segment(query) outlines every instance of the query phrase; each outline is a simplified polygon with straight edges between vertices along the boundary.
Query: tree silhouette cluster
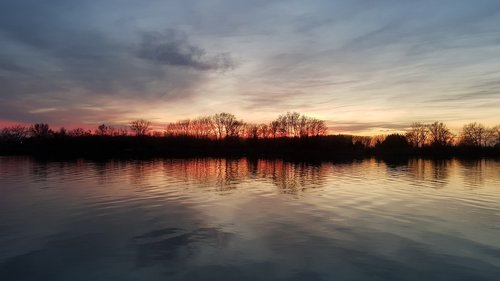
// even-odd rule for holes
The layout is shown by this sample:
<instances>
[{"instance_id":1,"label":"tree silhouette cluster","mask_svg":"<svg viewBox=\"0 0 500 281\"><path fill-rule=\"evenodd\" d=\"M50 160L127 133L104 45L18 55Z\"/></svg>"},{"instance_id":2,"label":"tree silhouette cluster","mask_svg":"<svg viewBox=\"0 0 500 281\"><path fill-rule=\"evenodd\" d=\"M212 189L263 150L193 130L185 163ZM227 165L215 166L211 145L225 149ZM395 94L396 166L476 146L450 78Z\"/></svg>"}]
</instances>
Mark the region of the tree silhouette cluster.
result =
<instances>
[{"instance_id":1,"label":"tree silhouette cluster","mask_svg":"<svg viewBox=\"0 0 500 281\"><path fill-rule=\"evenodd\" d=\"M233 114L225 113L221 113L210 116L199 117L192 120L188 119L168 124L166 128L165 135L170 136L189 136L220 139L232 137L255 138L299 137L306 137L327 135L327 127L325 121L303 115L296 112L289 113L281 115L275 120L269 123L254 124L252 123L246 123L242 120L238 120Z\"/></svg>"},{"instance_id":2,"label":"tree silhouette cluster","mask_svg":"<svg viewBox=\"0 0 500 281\"><path fill-rule=\"evenodd\" d=\"M151 121L140 119L130 122L127 128L122 127L118 128L101 123L94 131L80 128L52 130L48 124L40 123L29 126L16 125L0 129L0 154L42 154L114 156L127 155L172 156L236 156L253 155L261 157L280 157L301 156L327 158L343 156L356 157L384 154L427 156L469 156L473 157L492 156L500 156L500 125L489 128L475 122L464 125L460 133L454 134L442 121L428 124L415 122L402 134L381 135L373 136L328 135L325 121L310 117L294 112L289 112L279 116L271 122L258 124L247 123L231 114L222 113L174 122L163 126L153 126Z\"/></svg>"},{"instance_id":3,"label":"tree silhouette cluster","mask_svg":"<svg viewBox=\"0 0 500 281\"><path fill-rule=\"evenodd\" d=\"M414 147L435 146L447 146L454 145L480 147L494 146L500 143L500 125L488 128L479 123L475 122L464 125L461 131L458 135L453 134L443 122L435 122L431 124L417 123L413 123L407 131L405 136L409 144Z\"/></svg>"}]
</instances>

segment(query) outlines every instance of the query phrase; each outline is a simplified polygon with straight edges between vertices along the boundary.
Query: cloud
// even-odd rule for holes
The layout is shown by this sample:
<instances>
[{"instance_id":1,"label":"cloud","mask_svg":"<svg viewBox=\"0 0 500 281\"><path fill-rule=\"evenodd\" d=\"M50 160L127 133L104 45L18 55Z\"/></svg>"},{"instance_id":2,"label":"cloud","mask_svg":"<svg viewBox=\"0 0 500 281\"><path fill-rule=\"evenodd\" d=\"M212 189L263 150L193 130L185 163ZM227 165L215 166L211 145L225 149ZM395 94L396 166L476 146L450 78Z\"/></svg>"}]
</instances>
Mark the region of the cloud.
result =
<instances>
[{"instance_id":1,"label":"cloud","mask_svg":"<svg viewBox=\"0 0 500 281\"><path fill-rule=\"evenodd\" d=\"M0 119L53 122L91 122L141 117L148 118L189 118L201 112L216 112L231 108L235 113L257 119L263 114L295 110L324 117L343 115L342 120L366 123L393 120L411 123L412 119L432 119L447 120L474 116L493 119L498 115L492 110L498 99L499 37L498 33L500 1L480 0L473 5L468 1L404 1L382 0L372 4L365 1L316 1L312 4L297 0L285 1L219 1L215 3L198 0L182 1L124 1L4 0L0 5ZM356 108L369 109L363 114L357 114ZM57 111L39 111L56 107ZM472 107L482 107L481 113Z\"/></svg>"},{"instance_id":2,"label":"cloud","mask_svg":"<svg viewBox=\"0 0 500 281\"><path fill-rule=\"evenodd\" d=\"M340 132L353 133L364 132L369 131L373 129L377 129L381 133L389 131L402 131L408 128L409 124L404 123L390 122L369 122L371 121L363 122L358 122L354 121L350 122L338 121L334 121L336 122L331 122L330 126L333 132Z\"/></svg>"},{"instance_id":3,"label":"cloud","mask_svg":"<svg viewBox=\"0 0 500 281\"><path fill-rule=\"evenodd\" d=\"M212 56L207 56L206 52L203 48L193 45L188 39L187 35L183 32L173 29L169 29L164 32L146 32L142 34L142 42L137 53L137 57L160 64L174 66L180 66L189 67L198 70L226 70L234 67L234 62L228 53L222 53Z\"/></svg>"},{"instance_id":4,"label":"cloud","mask_svg":"<svg viewBox=\"0 0 500 281\"><path fill-rule=\"evenodd\" d=\"M115 120L124 120L124 113L140 115L148 105L166 105L188 100L200 94L198 89L210 81L213 72L226 72L234 67L235 63L228 52L212 52L191 42L187 33L171 28L159 33L156 25L141 29L151 31L139 32L132 24L120 29L113 21L113 17L118 20L133 12L125 6L121 6L123 14L109 13L111 2L101 3L96 1L80 2L72 5L60 0L37 1L31 0L0 2L0 79L0 119L28 122L71 123L101 122L108 118ZM90 108L106 108L106 112L96 112ZM96 12L107 5L106 13ZM56 108L64 111L47 111L46 108Z\"/></svg>"}]
</instances>

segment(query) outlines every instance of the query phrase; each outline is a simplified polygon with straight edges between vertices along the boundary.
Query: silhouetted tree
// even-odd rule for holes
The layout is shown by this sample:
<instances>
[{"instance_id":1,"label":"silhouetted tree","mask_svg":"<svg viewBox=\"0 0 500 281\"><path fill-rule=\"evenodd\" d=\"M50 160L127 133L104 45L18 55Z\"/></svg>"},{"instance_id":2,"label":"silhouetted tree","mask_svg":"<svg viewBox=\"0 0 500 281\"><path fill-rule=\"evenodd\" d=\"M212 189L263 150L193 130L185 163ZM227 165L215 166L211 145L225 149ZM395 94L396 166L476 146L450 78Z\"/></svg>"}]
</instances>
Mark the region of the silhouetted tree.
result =
<instances>
[{"instance_id":1,"label":"silhouetted tree","mask_svg":"<svg viewBox=\"0 0 500 281\"><path fill-rule=\"evenodd\" d=\"M63 127L61 127L58 131L54 132L54 134L55 136L60 138L62 137L66 137L67 135L67 130Z\"/></svg>"},{"instance_id":2,"label":"silhouetted tree","mask_svg":"<svg viewBox=\"0 0 500 281\"><path fill-rule=\"evenodd\" d=\"M48 124L42 123L38 123L33 125L30 127L30 133L32 137L39 138L45 138L51 135L53 133L52 132Z\"/></svg>"},{"instance_id":3,"label":"silhouetted tree","mask_svg":"<svg viewBox=\"0 0 500 281\"><path fill-rule=\"evenodd\" d=\"M447 127L446 125L441 122L434 122L428 126L429 130L430 142L431 145L436 146L447 146L451 144L453 140L454 136Z\"/></svg>"},{"instance_id":4,"label":"silhouetted tree","mask_svg":"<svg viewBox=\"0 0 500 281\"><path fill-rule=\"evenodd\" d=\"M410 145L404 135L396 134L392 134L387 136L383 142L379 144L379 147L383 149L397 151L408 149Z\"/></svg>"},{"instance_id":5,"label":"silhouetted tree","mask_svg":"<svg viewBox=\"0 0 500 281\"><path fill-rule=\"evenodd\" d=\"M280 116L274 121L270 125L272 134L275 138L276 135L283 137L301 137L316 136L325 135L327 131L326 123L322 120L305 116L300 114L296 112L288 112L285 114Z\"/></svg>"},{"instance_id":6,"label":"silhouetted tree","mask_svg":"<svg viewBox=\"0 0 500 281\"><path fill-rule=\"evenodd\" d=\"M154 131L150 134L154 137L158 137L156 138L161 137L164 135L163 132L159 131Z\"/></svg>"},{"instance_id":7,"label":"silhouetted tree","mask_svg":"<svg viewBox=\"0 0 500 281\"><path fill-rule=\"evenodd\" d=\"M489 130L479 123L473 122L463 126L460 137L460 143L464 145L479 146L486 146L488 143L492 134L491 130Z\"/></svg>"},{"instance_id":8,"label":"silhouetted tree","mask_svg":"<svg viewBox=\"0 0 500 281\"><path fill-rule=\"evenodd\" d=\"M240 120L239 122L237 119L237 121L230 123L230 125L228 128L228 132L229 132L228 136L233 137L239 137L242 132L244 128L245 123L244 122Z\"/></svg>"},{"instance_id":9,"label":"silhouetted tree","mask_svg":"<svg viewBox=\"0 0 500 281\"><path fill-rule=\"evenodd\" d=\"M371 137L371 142L370 146L372 147L376 147L376 146L381 144L386 138L388 136L384 135L375 135Z\"/></svg>"},{"instance_id":10,"label":"silhouetted tree","mask_svg":"<svg viewBox=\"0 0 500 281\"><path fill-rule=\"evenodd\" d=\"M113 129L113 135L116 136L127 136L128 134L128 130L125 128L116 128L118 129Z\"/></svg>"},{"instance_id":11,"label":"silhouetted tree","mask_svg":"<svg viewBox=\"0 0 500 281\"><path fill-rule=\"evenodd\" d=\"M325 121L314 118L307 118L306 129L306 135L309 136L322 136L326 135L327 131L327 127Z\"/></svg>"},{"instance_id":12,"label":"silhouetted tree","mask_svg":"<svg viewBox=\"0 0 500 281\"><path fill-rule=\"evenodd\" d=\"M245 124L245 131L244 136L248 138L253 138L255 139L259 137L259 126L255 124Z\"/></svg>"},{"instance_id":13,"label":"silhouetted tree","mask_svg":"<svg viewBox=\"0 0 500 281\"><path fill-rule=\"evenodd\" d=\"M221 114L216 114L213 116L214 128L214 132L216 136L217 139L222 139L222 138L224 134L224 120L223 122L224 115L222 115L226 113L219 113Z\"/></svg>"},{"instance_id":14,"label":"silhouetted tree","mask_svg":"<svg viewBox=\"0 0 500 281\"><path fill-rule=\"evenodd\" d=\"M233 114L226 113L222 113L216 114L212 118L214 126L215 134L220 140L223 136L227 137L232 136L230 137L235 137L239 135L240 131L243 127L244 124L243 121L238 121Z\"/></svg>"},{"instance_id":15,"label":"silhouetted tree","mask_svg":"<svg viewBox=\"0 0 500 281\"><path fill-rule=\"evenodd\" d=\"M494 143L496 144L500 144L500 125L496 125L490 129L492 138Z\"/></svg>"},{"instance_id":16,"label":"silhouetted tree","mask_svg":"<svg viewBox=\"0 0 500 281\"><path fill-rule=\"evenodd\" d=\"M412 146L417 147L421 147L425 145L429 133L429 129L427 125L424 124L419 122L414 122L416 123L412 123L410 128L405 134L408 141Z\"/></svg>"},{"instance_id":17,"label":"silhouetted tree","mask_svg":"<svg viewBox=\"0 0 500 281\"><path fill-rule=\"evenodd\" d=\"M91 135L91 131L90 130L86 130L82 128L77 128L70 130L67 134L70 136L76 137L89 136Z\"/></svg>"},{"instance_id":18,"label":"silhouetted tree","mask_svg":"<svg viewBox=\"0 0 500 281\"><path fill-rule=\"evenodd\" d=\"M372 146L372 137L366 136L353 136L353 144L357 146L368 147Z\"/></svg>"},{"instance_id":19,"label":"silhouetted tree","mask_svg":"<svg viewBox=\"0 0 500 281\"><path fill-rule=\"evenodd\" d=\"M104 124L100 124L102 125L99 125L96 131L96 135L97 135L101 136L110 135L110 128Z\"/></svg>"},{"instance_id":20,"label":"silhouetted tree","mask_svg":"<svg viewBox=\"0 0 500 281\"><path fill-rule=\"evenodd\" d=\"M296 112L287 112L286 114L282 115L279 116L276 121L278 121L279 125L279 131L281 136L288 137L293 137L300 136L300 123L299 125L300 114Z\"/></svg>"},{"instance_id":21,"label":"silhouetted tree","mask_svg":"<svg viewBox=\"0 0 500 281\"><path fill-rule=\"evenodd\" d=\"M272 121L269 126L269 134L274 138L278 137L279 135L280 122L277 120L273 121Z\"/></svg>"},{"instance_id":22,"label":"silhouetted tree","mask_svg":"<svg viewBox=\"0 0 500 281\"><path fill-rule=\"evenodd\" d=\"M268 125L263 123L258 125L258 136L262 138L269 138L270 136L270 130Z\"/></svg>"},{"instance_id":23,"label":"silhouetted tree","mask_svg":"<svg viewBox=\"0 0 500 281\"><path fill-rule=\"evenodd\" d=\"M211 136L214 132L214 127L212 118L208 116L203 116L205 117L200 117L193 120L190 127L191 134L197 137L207 138Z\"/></svg>"},{"instance_id":24,"label":"silhouetted tree","mask_svg":"<svg viewBox=\"0 0 500 281\"><path fill-rule=\"evenodd\" d=\"M143 136L147 135L150 130L151 130L150 125L151 127L151 122L143 119L139 119L131 122L129 126L130 126L130 129L134 132L136 136Z\"/></svg>"},{"instance_id":25,"label":"silhouetted tree","mask_svg":"<svg viewBox=\"0 0 500 281\"><path fill-rule=\"evenodd\" d=\"M187 119L183 120L181 120L174 123L169 123L166 128L166 131L167 135L174 136L186 136L191 135L190 128L191 124L191 120Z\"/></svg>"},{"instance_id":26,"label":"silhouetted tree","mask_svg":"<svg viewBox=\"0 0 500 281\"><path fill-rule=\"evenodd\" d=\"M0 133L0 138L5 141L8 141L21 142L27 137L29 133L29 129L24 126L20 125L14 125L16 126L7 127L2 129Z\"/></svg>"}]
</instances>

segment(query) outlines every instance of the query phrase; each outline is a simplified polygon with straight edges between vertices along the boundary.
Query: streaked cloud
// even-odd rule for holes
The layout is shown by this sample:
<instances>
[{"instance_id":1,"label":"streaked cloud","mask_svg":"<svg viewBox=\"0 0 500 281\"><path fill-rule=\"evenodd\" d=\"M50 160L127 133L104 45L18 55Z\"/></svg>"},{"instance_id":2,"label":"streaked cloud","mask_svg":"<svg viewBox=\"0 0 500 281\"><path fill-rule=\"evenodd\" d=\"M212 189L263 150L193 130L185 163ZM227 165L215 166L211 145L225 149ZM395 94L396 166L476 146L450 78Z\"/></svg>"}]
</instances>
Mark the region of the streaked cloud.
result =
<instances>
[{"instance_id":1,"label":"streaked cloud","mask_svg":"<svg viewBox=\"0 0 500 281\"><path fill-rule=\"evenodd\" d=\"M33 114L44 113L56 111L59 109L56 108L37 108L39 109L30 110L29 113Z\"/></svg>"}]
</instances>

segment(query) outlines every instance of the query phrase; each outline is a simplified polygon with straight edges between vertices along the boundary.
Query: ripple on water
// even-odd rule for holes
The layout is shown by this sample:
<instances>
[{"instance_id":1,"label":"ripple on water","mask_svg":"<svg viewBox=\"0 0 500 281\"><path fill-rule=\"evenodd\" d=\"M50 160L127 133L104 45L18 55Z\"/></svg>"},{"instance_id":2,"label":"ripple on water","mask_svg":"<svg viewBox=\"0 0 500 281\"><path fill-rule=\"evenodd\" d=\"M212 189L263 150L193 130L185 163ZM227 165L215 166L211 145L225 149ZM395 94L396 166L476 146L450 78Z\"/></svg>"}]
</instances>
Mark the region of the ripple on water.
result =
<instances>
[{"instance_id":1,"label":"ripple on water","mask_svg":"<svg viewBox=\"0 0 500 281\"><path fill-rule=\"evenodd\" d=\"M96 162L80 160L64 162L41 162L26 158L0 157L0 280L43 280L48 276L55 280L73 280L76 273L81 280L150 280L229 279L236 276L240 279L394 280L496 280L500 273L500 162L491 160L469 161L449 160L437 161L414 159L395 165L372 159L342 163L295 163L275 160L223 159L173 159L142 161L114 161Z\"/></svg>"}]
</instances>

